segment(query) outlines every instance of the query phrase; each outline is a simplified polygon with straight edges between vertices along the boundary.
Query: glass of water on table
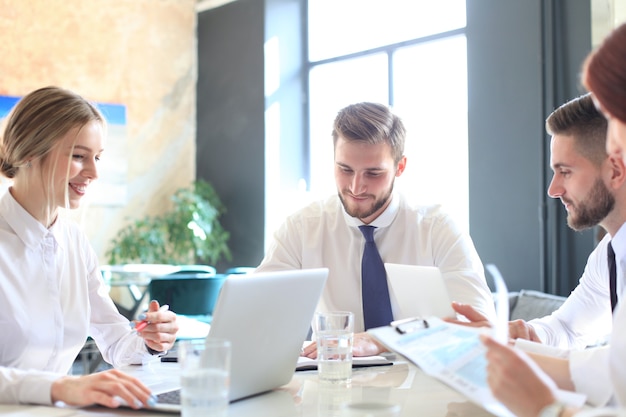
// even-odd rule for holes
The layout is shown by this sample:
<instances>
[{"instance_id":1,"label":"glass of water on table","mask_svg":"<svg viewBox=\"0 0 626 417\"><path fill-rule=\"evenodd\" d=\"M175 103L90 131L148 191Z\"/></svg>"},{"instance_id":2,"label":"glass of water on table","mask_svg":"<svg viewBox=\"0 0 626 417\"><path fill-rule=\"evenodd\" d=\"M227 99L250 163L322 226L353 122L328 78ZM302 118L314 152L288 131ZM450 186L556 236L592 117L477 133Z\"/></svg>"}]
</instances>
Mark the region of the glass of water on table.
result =
<instances>
[{"instance_id":1,"label":"glass of water on table","mask_svg":"<svg viewBox=\"0 0 626 417\"><path fill-rule=\"evenodd\" d=\"M352 312L342 311L333 311L329 312L316 312L314 318L314 331L317 345L318 377L321 382L341 384L347 384L351 382L352 370L352 351L354 331L354 316Z\"/></svg>"},{"instance_id":2,"label":"glass of water on table","mask_svg":"<svg viewBox=\"0 0 626 417\"><path fill-rule=\"evenodd\" d=\"M180 364L182 417L227 417L229 400L230 370L231 346L230 341L219 339L197 339L180 341L178 348L178 359Z\"/></svg>"}]
</instances>

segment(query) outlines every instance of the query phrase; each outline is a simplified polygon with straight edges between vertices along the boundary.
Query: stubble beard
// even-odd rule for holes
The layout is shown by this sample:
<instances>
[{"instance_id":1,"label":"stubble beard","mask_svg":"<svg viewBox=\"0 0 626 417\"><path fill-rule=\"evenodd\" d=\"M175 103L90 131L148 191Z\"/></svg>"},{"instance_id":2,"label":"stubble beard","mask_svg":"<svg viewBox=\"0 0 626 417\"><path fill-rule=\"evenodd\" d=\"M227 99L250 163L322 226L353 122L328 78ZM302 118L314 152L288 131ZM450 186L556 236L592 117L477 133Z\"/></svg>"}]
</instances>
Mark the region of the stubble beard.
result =
<instances>
[{"instance_id":1,"label":"stubble beard","mask_svg":"<svg viewBox=\"0 0 626 417\"><path fill-rule=\"evenodd\" d=\"M567 221L570 228L577 231L581 231L595 226L605 219L613 209L615 205L615 199L604 184L601 179L597 179L586 198L576 207L575 216L568 213Z\"/></svg>"},{"instance_id":2,"label":"stubble beard","mask_svg":"<svg viewBox=\"0 0 626 417\"><path fill-rule=\"evenodd\" d=\"M387 204L391 197L393 190L393 183L392 183L386 195L383 197L374 201L372 205L367 209L361 210L355 209L351 209L346 202L343 196L343 192L338 192L338 196L343 206L345 211L351 216L355 218L361 219L365 219L371 216Z\"/></svg>"}]
</instances>

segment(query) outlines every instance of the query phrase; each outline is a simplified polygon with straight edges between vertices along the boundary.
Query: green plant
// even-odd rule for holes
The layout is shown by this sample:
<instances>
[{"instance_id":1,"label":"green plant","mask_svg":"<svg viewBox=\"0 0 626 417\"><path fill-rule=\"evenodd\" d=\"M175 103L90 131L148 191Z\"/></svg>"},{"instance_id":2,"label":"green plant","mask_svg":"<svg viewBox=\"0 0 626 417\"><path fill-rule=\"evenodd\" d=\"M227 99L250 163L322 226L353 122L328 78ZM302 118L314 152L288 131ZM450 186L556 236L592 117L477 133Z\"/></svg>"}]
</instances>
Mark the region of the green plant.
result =
<instances>
[{"instance_id":1,"label":"green plant","mask_svg":"<svg viewBox=\"0 0 626 417\"><path fill-rule=\"evenodd\" d=\"M106 254L110 265L130 263L171 264L194 264L199 263L213 265L222 258L231 260L231 254L227 244L230 234L223 229L219 221L220 215L224 213L225 209L213 187L204 180L196 180L191 187L178 189L172 196L173 209L159 216L152 217L148 216L138 220L119 231Z\"/></svg>"}]
</instances>

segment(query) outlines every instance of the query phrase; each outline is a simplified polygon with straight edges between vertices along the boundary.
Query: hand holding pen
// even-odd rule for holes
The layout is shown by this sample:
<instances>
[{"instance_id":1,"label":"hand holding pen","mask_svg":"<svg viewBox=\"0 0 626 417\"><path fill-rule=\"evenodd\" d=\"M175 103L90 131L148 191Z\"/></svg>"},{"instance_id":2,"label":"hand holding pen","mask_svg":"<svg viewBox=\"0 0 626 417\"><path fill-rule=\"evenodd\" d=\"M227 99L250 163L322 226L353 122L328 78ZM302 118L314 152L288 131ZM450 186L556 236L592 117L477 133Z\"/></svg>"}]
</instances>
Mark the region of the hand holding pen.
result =
<instances>
[{"instance_id":1,"label":"hand holding pen","mask_svg":"<svg viewBox=\"0 0 626 417\"><path fill-rule=\"evenodd\" d=\"M171 349L176 339L176 334L178 330L178 325L176 321L176 314L170 311L168 305L159 306L158 301L152 300L149 305L148 311L138 316L139 321L130 322L130 326L136 331L139 336L143 338L146 344L150 349L161 352Z\"/></svg>"},{"instance_id":2,"label":"hand holding pen","mask_svg":"<svg viewBox=\"0 0 626 417\"><path fill-rule=\"evenodd\" d=\"M141 313L137 318L141 321L137 322L131 321L129 324L135 331L140 332L145 329L146 326L152 322L148 321L146 313ZM168 311L169 309L169 305L165 304L161 306L160 306L157 311L161 312L162 311Z\"/></svg>"}]
</instances>

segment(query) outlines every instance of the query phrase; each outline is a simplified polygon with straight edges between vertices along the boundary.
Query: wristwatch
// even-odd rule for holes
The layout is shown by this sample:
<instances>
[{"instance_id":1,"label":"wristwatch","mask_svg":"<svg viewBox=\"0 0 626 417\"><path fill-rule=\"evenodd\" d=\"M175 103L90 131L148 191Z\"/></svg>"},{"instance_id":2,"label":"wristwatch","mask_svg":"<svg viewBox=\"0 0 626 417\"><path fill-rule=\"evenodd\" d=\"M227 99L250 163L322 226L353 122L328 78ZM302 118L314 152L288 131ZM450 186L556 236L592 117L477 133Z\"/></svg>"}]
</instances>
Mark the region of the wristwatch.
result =
<instances>
[{"instance_id":1,"label":"wristwatch","mask_svg":"<svg viewBox=\"0 0 626 417\"><path fill-rule=\"evenodd\" d=\"M565 405L559 402L555 402L553 403L548 405L543 408L540 412L538 416L539 417L560 417L560 416L563 411L565 407Z\"/></svg>"}]
</instances>

